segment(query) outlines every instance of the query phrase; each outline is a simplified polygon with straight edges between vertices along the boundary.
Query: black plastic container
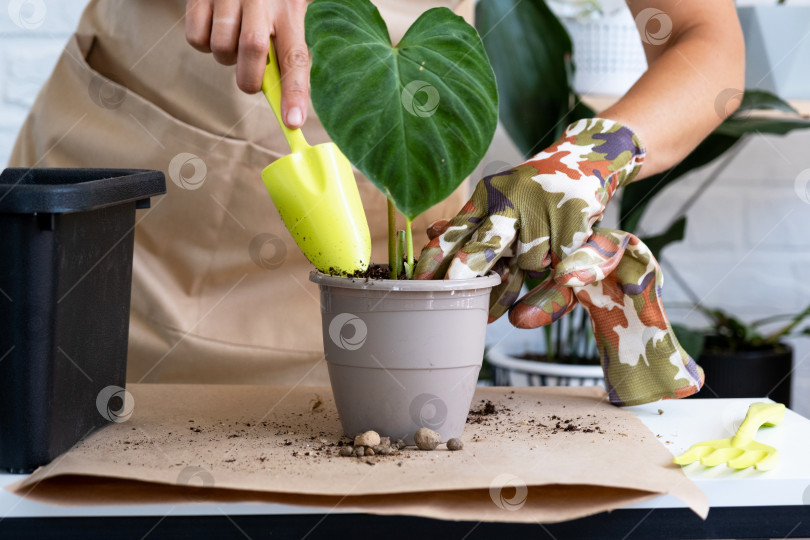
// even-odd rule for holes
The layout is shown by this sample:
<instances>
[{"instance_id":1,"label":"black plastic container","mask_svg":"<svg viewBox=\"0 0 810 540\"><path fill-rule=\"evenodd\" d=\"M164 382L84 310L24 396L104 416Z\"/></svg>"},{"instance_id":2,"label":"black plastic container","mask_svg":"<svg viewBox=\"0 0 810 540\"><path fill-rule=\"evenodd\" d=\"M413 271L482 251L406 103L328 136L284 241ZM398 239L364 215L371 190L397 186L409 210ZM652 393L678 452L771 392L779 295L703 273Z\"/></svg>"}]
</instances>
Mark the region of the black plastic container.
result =
<instances>
[{"instance_id":1,"label":"black plastic container","mask_svg":"<svg viewBox=\"0 0 810 540\"><path fill-rule=\"evenodd\" d=\"M122 408L123 391L125 382L134 233L136 208L149 208L149 197L165 193L165 177L160 171L109 169L6 169L0 176L0 469L24 473L48 462L100 426L116 419L109 412ZM118 403L96 403L117 393Z\"/></svg>"},{"instance_id":2,"label":"black plastic container","mask_svg":"<svg viewBox=\"0 0 810 540\"><path fill-rule=\"evenodd\" d=\"M793 368L793 350L788 344L780 344L779 348L770 347L724 354L712 354L705 351L697 361L705 371L706 383L699 393L694 395L695 398L729 398L752 397L767 397L791 407L791 375Z\"/></svg>"}]
</instances>

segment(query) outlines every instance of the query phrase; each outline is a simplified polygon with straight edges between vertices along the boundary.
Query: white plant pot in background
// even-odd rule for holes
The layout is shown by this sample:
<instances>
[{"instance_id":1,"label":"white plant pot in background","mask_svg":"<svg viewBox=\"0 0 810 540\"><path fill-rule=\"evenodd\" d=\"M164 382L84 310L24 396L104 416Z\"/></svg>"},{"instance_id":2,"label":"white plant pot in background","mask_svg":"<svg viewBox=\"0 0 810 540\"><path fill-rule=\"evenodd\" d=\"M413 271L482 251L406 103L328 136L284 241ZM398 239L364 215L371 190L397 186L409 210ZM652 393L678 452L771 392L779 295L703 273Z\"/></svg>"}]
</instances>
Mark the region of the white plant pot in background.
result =
<instances>
[{"instance_id":1,"label":"white plant pot in background","mask_svg":"<svg viewBox=\"0 0 810 540\"><path fill-rule=\"evenodd\" d=\"M614 13L584 20L568 17L560 18L572 38L573 58L575 65L574 88L577 93L582 94L619 96L624 94L646 70L647 65L638 31L631 13L627 8Z\"/></svg>"},{"instance_id":2,"label":"white plant pot in background","mask_svg":"<svg viewBox=\"0 0 810 540\"><path fill-rule=\"evenodd\" d=\"M528 360L521 357L527 354L541 354L541 330L528 331L515 330L487 351L487 358L492 367L495 386L604 386L604 374L601 366L562 364Z\"/></svg>"}]
</instances>

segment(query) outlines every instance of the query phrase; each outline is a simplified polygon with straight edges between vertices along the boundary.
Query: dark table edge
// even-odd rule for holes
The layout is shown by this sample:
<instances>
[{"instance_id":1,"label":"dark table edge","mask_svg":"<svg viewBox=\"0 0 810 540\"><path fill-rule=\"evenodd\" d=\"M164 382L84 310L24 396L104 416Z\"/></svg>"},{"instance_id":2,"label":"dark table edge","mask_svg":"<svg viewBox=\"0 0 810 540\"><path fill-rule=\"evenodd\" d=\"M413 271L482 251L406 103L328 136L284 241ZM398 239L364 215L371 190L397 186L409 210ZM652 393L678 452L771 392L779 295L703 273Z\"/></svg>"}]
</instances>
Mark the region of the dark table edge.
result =
<instances>
[{"instance_id":1,"label":"dark table edge","mask_svg":"<svg viewBox=\"0 0 810 540\"><path fill-rule=\"evenodd\" d=\"M705 522L687 508L623 509L556 524L523 524L462 521L458 522L406 516L385 516L365 514L225 515L187 516L53 517L8 518L0 520L0 538L72 538L118 540L133 538L142 540L228 538L334 540L344 538L355 540L373 534L375 538L390 540L402 538L407 540L436 538L465 540L506 538L513 540L522 538L559 540L571 538L602 539L654 539L793 538L810 537L810 505L789 506L731 507L712 508Z\"/></svg>"}]
</instances>

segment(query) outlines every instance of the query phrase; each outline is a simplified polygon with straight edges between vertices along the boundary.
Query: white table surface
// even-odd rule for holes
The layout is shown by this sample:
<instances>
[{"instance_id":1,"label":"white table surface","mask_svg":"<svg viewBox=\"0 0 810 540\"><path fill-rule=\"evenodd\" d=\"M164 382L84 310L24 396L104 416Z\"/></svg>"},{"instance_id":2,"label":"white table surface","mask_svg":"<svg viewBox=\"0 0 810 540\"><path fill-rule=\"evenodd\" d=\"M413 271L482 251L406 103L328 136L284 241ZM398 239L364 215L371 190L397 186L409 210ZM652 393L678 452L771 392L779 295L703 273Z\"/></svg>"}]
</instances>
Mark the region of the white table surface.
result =
<instances>
[{"instance_id":1,"label":"white table surface","mask_svg":"<svg viewBox=\"0 0 810 540\"><path fill-rule=\"evenodd\" d=\"M810 509L810 420L788 410L781 426L760 429L756 439L779 449L781 462L773 471L761 472L751 469L735 471L723 465L709 469L697 463L685 467L685 472L707 496L711 507L788 506L807 504ZM669 400L629 408L675 456L696 442L732 436L744 417L749 405L764 399L745 398L741 399ZM324 513L327 509L322 508L260 503L243 503L233 504L211 503L168 505L99 506L61 507L34 502L0 489L0 519L17 517L223 515ZM683 508L684 504L674 497L664 495L626 508ZM22 475L0 474L0 488L22 479Z\"/></svg>"}]
</instances>

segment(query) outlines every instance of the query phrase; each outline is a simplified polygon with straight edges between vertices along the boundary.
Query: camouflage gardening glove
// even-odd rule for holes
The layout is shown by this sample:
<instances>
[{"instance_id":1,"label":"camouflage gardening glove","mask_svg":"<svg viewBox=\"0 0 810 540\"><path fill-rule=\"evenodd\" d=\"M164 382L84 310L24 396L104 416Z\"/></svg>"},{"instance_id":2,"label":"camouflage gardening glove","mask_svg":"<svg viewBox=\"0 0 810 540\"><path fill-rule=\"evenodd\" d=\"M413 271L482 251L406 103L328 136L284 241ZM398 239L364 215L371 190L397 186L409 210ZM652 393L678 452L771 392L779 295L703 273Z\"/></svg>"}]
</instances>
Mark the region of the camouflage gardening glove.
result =
<instances>
[{"instance_id":1,"label":"camouflage gardening glove","mask_svg":"<svg viewBox=\"0 0 810 540\"><path fill-rule=\"evenodd\" d=\"M637 175L644 158L644 149L639 139L631 130L612 120L595 118L577 121L569 126L558 141L523 164L483 178L476 187L472 197L450 222L436 222L429 232L431 240L423 250L415 270L415 279L460 279L483 275L493 269L501 275L502 283L493 289L490 299L490 322L500 317L517 299L525 276L540 276L543 270L578 249L591 234L593 224L601 218L607 204L618 187L627 184Z\"/></svg>"},{"instance_id":2,"label":"camouflage gardening glove","mask_svg":"<svg viewBox=\"0 0 810 540\"><path fill-rule=\"evenodd\" d=\"M616 230L595 228L594 233L585 244L555 266L553 276L531 291L510 310L509 319L516 327L533 328L551 323L572 309L577 302L581 303L590 315L611 403L622 406L646 403L664 398L681 398L698 392L704 381L703 371L679 344L666 317L660 296L663 283L663 275L657 262L647 246L632 234Z\"/></svg>"}]
</instances>

